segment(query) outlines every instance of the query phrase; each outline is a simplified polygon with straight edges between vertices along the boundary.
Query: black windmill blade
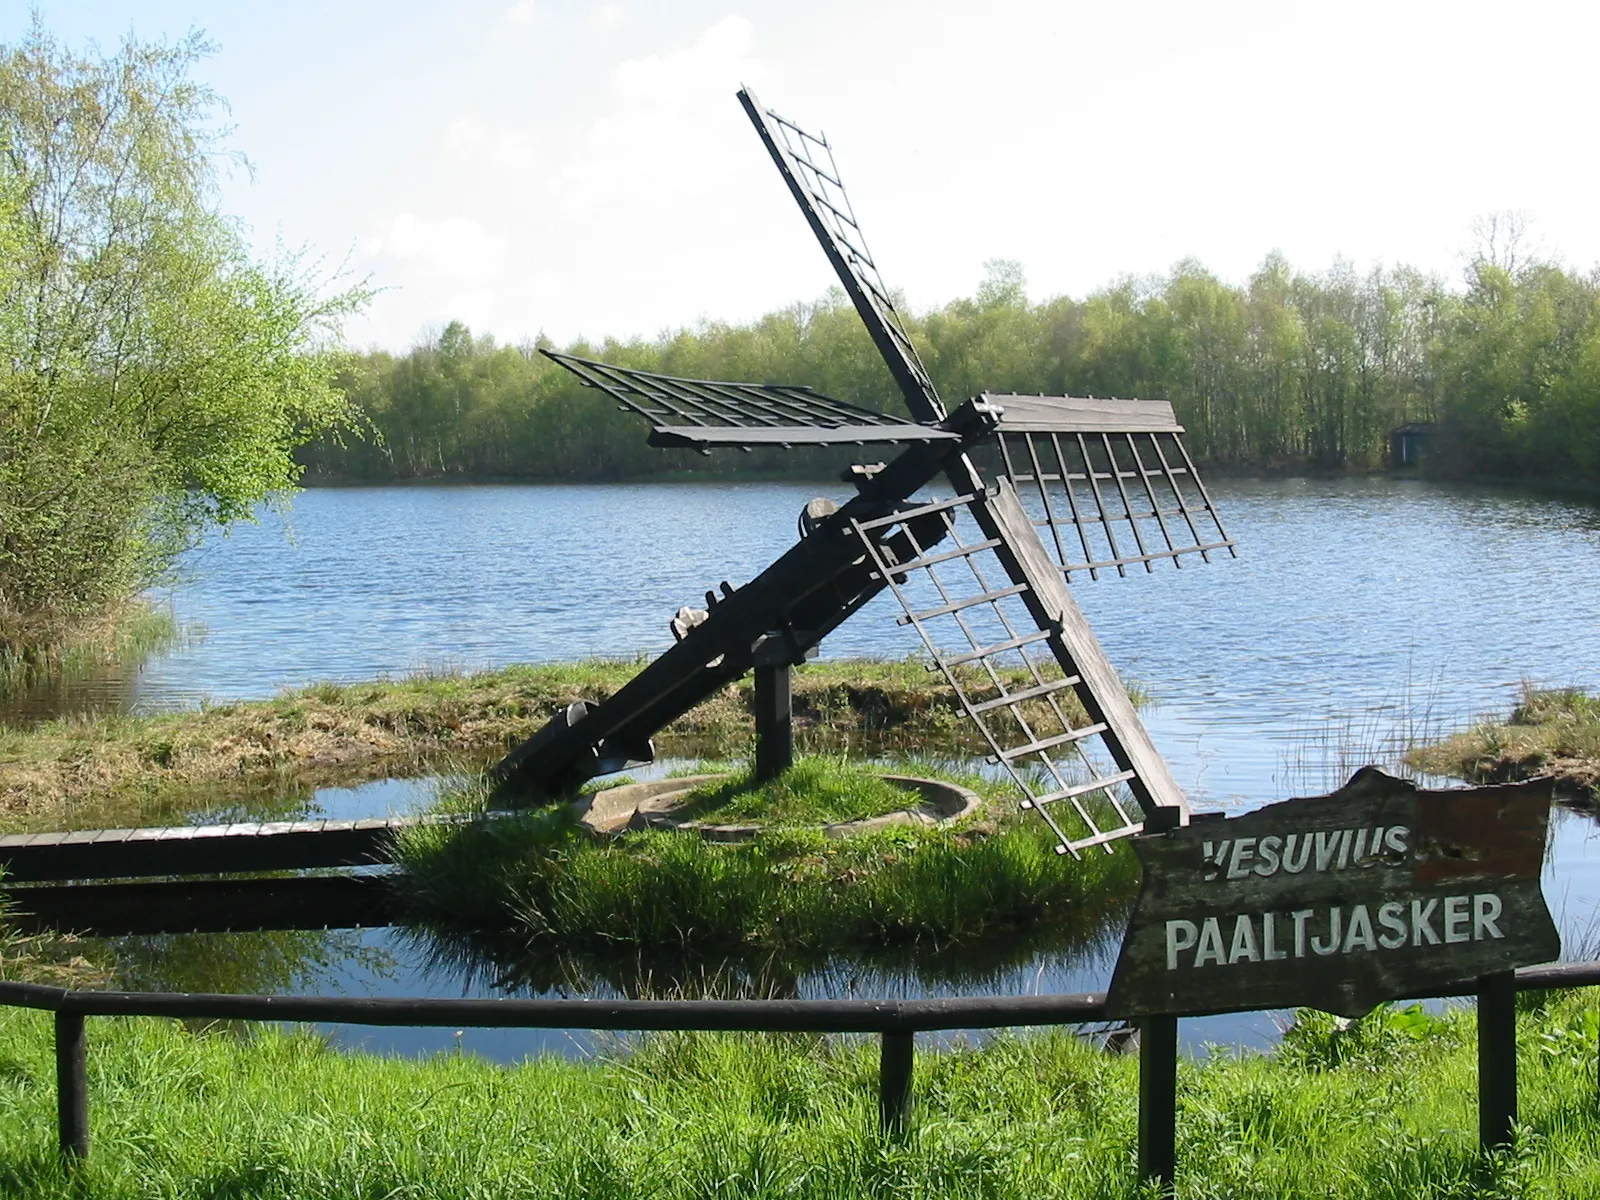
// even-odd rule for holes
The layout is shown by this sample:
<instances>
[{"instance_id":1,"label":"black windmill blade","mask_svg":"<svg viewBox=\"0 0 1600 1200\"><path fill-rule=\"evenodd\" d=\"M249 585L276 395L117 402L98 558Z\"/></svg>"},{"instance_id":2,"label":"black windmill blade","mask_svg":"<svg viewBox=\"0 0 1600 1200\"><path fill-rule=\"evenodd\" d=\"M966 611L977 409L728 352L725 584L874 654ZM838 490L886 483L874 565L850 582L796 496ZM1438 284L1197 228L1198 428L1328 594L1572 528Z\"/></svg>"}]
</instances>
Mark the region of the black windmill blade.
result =
<instances>
[{"instance_id":1,"label":"black windmill blade","mask_svg":"<svg viewBox=\"0 0 1600 1200\"><path fill-rule=\"evenodd\" d=\"M543 349L545 355L577 376L586 385L606 392L624 408L651 421L650 445L661 447L693 447L707 452L720 447L887 444L962 440L958 434L939 427L911 424L867 408L834 399L807 387L688 379L630 369Z\"/></svg>"},{"instance_id":2,"label":"black windmill blade","mask_svg":"<svg viewBox=\"0 0 1600 1200\"><path fill-rule=\"evenodd\" d=\"M762 106L747 87L737 95L829 259L902 392L911 415L920 423L936 423L946 416L945 409L872 258L844 188L827 139L809 132Z\"/></svg>"}]
</instances>

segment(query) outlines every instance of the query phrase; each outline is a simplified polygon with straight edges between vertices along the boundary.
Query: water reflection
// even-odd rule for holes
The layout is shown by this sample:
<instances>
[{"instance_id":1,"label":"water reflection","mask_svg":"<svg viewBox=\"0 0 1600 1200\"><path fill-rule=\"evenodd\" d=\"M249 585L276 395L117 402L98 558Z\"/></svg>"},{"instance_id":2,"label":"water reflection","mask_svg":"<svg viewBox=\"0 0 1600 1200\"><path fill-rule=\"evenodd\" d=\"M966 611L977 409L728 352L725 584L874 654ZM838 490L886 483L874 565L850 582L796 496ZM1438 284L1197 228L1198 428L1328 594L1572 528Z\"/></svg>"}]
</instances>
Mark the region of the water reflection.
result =
<instances>
[{"instance_id":1,"label":"water reflection","mask_svg":"<svg viewBox=\"0 0 1600 1200\"><path fill-rule=\"evenodd\" d=\"M842 953L819 949L713 954L631 949L613 952L567 949L503 936L432 930L395 930L394 942L405 947L404 958L425 975L458 980L464 995L597 996L620 998L862 998L949 995L1026 990L1026 978L1040 979L1044 970L1108 973L1132 907L1130 896L1115 896L1028 929L998 930L980 940L941 944L925 940Z\"/></svg>"},{"instance_id":2,"label":"water reflection","mask_svg":"<svg viewBox=\"0 0 1600 1200\"><path fill-rule=\"evenodd\" d=\"M400 961L391 949L367 941L356 931L325 930L171 934L87 939L81 944L86 957L111 969L111 985L123 990L227 993L231 994L314 993L336 986L353 971L380 976L393 974Z\"/></svg>"}]
</instances>

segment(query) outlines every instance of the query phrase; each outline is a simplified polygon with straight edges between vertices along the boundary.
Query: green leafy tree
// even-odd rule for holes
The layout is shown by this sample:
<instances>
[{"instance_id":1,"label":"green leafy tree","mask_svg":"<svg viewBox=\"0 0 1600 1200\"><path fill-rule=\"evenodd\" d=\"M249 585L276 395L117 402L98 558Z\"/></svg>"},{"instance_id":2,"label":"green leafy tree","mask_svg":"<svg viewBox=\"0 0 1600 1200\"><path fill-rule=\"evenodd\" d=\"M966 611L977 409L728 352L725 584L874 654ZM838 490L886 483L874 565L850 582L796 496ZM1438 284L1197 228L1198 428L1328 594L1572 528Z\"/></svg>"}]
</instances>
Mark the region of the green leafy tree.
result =
<instances>
[{"instance_id":1,"label":"green leafy tree","mask_svg":"<svg viewBox=\"0 0 1600 1200\"><path fill-rule=\"evenodd\" d=\"M109 57L64 49L37 21L17 44L0 47L0 498L0 650L20 656L47 644L155 582L205 529L245 518L297 480L296 446L350 424L350 407L334 383L337 321L365 298L358 288L325 297L293 257L274 267L254 262L237 227L216 209L219 98L189 76L209 47L195 34L176 44L127 41Z\"/></svg>"}]
</instances>

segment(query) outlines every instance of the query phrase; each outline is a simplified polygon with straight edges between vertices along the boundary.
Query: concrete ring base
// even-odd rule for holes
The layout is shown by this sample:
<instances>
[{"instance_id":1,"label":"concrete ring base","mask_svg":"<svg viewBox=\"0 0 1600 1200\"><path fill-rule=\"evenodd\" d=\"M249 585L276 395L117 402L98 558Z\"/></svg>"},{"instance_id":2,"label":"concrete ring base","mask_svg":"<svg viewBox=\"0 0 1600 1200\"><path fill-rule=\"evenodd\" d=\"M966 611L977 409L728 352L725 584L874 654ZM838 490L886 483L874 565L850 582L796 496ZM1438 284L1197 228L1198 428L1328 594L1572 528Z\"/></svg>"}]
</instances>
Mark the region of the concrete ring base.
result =
<instances>
[{"instance_id":1,"label":"concrete ring base","mask_svg":"<svg viewBox=\"0 0 1600 1200\"><path fill-rule=\"evenodd\" d=\"M769 827L757 824L715 824L681 819L673 815L689 792L702 785L728 778L726 774L703 774L625 785L591 793L572 802L569 807L579 824L596 834L613 834L645 828L675 829L696 833L708 841L733 842L753 839ZM982 807L982 799L972 790L946 781L898 775L882 775L884 781L921 797L919 803L902 810L873 817L821 826L821 831L828 837L841 837L893 825L942 826L969 816Z\"/></svg>"}]
</instances>

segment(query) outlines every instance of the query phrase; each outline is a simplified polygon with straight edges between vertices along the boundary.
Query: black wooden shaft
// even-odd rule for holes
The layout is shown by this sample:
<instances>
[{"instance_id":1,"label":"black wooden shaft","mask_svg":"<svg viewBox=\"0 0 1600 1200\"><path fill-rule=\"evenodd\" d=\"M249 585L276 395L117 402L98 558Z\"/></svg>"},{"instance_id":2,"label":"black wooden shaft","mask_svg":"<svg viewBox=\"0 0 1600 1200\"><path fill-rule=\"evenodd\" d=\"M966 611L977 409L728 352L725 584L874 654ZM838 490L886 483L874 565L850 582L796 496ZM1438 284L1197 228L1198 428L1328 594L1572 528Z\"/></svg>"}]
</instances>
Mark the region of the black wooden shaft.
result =
<instances>
[{"instance_id":1,"label":"black wooden shaft","mask_svg":"<svg viewBox=\"0 0 1600 1200\"><path fill-rule=\"evenodd\" d=\"M1138 1132L1138 1169L1141 1182L1158 1181L1162 1196L1172 1195L1175 1175L1176 1147L1177 1018L1163 1015L1143 1018L1138 1021L1140 1045Z\"/></svg>"},{"instance_id":2,"label":"black wooden shaft","mask_svg":"<svg viewBox=\"0 0 1600 1200\"><path fill-rule=\"evenodd\" d=\"M58 1102L58 1125L60 1152L67 1163L86 1157L89 1149L88 1103L86 1068L87 1054L84 1016L80 1013L59 1011L55 1015L55 1035Z\"/></svg>"},{"instance_id":3,"label":"black wooden shaft","mask_svg":"<svg viewBox=\"0 0 1600 1200\"><path fill-rule=\"evenodd\" d=\"M759 637L776 627L794 630L797 653L809 649L886 585L874 575L850 526L850 520L875 518L926 483L952 457L951 443L913 445L870 479L857 495L752 580L710 610L709 617L576 724L563 729L553 723L511 751L491 772L502 795L545 800L596 774L594 749L612 737L625 746L640 746L658 730L745 673L751 665L747 653ZM965 418L962 445L987 437L994 427L992 418L967 405L950 419ZM917 533L928 546L945 536L942 517Z\"/></svg>"},{"instance_id":4,"label":"black wooden shaft","mask_svg":"<svg viewBox=\"0 0 1600 1200\"><path fill-rule=\"evenodd\" d=\"M756 732L756 779L762 782L775 779L792 765L794 752L793 741L791 669L788 663L756 666L754 673L754 693Z\"/></svg>"},{"instance_id":5,"label":"black wooden shaft","mask_svg":"<svg viewBox=\"0 0 1600 1200\"><path fill-rule=\"evenodd\" d=\"M1477 1000L1480 1144L1485 1151L1510 1144L1517 1115L1516 1007L1516 980L1513 972L1498 972L1478 980Z\"/></svg>"},{"instance_id":6,"label":"black wooden shaft","mask_svg":"<svg viewBox=\"0 0 1600 1200\"><path fill-rule=\"evenodd\" d=\"M903 1134L907 1126L912 1094L914 1054L914 1034L909 1031L884 1032L881 1036L879 1112L881 1129L886 1133L896 1135Z\"/></svg>"}]
</instances>

